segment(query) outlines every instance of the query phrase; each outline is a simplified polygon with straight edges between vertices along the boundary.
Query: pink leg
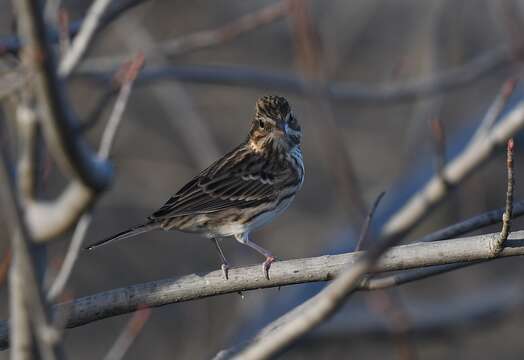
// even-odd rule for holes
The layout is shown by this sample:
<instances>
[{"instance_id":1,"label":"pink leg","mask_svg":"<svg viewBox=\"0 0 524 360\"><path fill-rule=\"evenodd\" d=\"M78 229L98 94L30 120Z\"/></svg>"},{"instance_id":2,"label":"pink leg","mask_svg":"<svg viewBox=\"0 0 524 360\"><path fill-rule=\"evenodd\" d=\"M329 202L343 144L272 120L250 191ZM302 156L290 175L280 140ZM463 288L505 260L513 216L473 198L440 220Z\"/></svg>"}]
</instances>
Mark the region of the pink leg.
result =
<instances>
[{"instance_id":1,"label":"pink leg","mask_svg":"<svg viewBox=\"0 0 524 360\"><path fill-rule=\"evenodd\" d=\"M255 243L249 240L249 235L250 234L246 233L235 235L235 238L241 243L250 247L266 257L266 259L262 265L265 277L269 280L269 270L272 263L276 260L274 256L267 250L261 247Z\"/></svg>"}]
</instances>

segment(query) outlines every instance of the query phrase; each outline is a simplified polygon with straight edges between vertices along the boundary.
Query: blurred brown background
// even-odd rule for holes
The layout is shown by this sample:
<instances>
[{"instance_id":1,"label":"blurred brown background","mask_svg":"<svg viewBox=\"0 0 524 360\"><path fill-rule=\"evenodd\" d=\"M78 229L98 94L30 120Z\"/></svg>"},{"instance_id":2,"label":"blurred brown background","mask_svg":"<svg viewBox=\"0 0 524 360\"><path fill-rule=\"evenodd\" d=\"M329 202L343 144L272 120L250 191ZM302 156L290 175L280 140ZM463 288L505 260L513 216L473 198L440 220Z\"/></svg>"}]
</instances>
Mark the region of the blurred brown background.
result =
<instances>
[{"instance_id":1,"label":"blurred brown background","mask_svg":"<svg viewBox=\"0 0 524 360\"><path fill-rule=\"evenodd\" d=\"M500 65L473 82L441 93L392 102L337 101L266 88L180 83L171 78L135 87L111 155L116 171L114 186L96 205L95 218L85 241L94 241L140 222L202 168L245 138L257 97L275 92L288 97L304 131L305 184L292 207L281 217L252 237L282 260L351 250L362 219L358 201L368 206L382 189L388 192L384 207L392 203L398 189L415 177L433 174L434 147L429 121L437 116L445 126L449 157L478 122L507 78L521 76L517 62ZM517 47L524 21L524 1L475 0L402 0L304 1L313 32L302 39L295 19L284 17L216 46L174 56L151 55L147 47L201 30L215 28L276 2L195 0L189 1L147 1L121 17L99 35L85 65L95 66L110 57L146 51L146 69L171 65L221 65L246 67L323 81L360 83L365 86L402 85L419 78L428 79L505 45ZM524 300L521 259L514 258L470 268L400 287L390 293L395 302L389 305L381 293L358 293L340 314L281 357L287 359L377 358L390 359L492 359L521 359L524 349L522 340ZM156 308L125 359L205 359L243 338L316 291L320 286L297 286L229 295ZM211 242L194 235L156 232L111 245L93 253L82 254L69 285L75 297L142 282L217 269L220 261ZM413 237L504 204L505 188L504 150L467 180L418 227ZM99 359L106 353L129 317L121 316L66 331L65 348L73 359ZM82 78L72 79L69 92L80 115L90 112L105 88ZM261 262L259 255L229 239L223 247L234 266ZM62 1L72 20L82 17L90 1ZM11 5L4 0L0 1L0 31L10 35ZM51 197L63 183L55 168L44 192ZM67 245L66 237L52 246L49 256L51 262L62 257ZM516 166L517 176L516 198L520 198L523 161L517 144ZM7 317L6 286L0 288L0 315ZM88 132L93 144L97 144L104 121ZM0 250L4 250L8 240L3 232Z\"/></svg>"}]
</instances>

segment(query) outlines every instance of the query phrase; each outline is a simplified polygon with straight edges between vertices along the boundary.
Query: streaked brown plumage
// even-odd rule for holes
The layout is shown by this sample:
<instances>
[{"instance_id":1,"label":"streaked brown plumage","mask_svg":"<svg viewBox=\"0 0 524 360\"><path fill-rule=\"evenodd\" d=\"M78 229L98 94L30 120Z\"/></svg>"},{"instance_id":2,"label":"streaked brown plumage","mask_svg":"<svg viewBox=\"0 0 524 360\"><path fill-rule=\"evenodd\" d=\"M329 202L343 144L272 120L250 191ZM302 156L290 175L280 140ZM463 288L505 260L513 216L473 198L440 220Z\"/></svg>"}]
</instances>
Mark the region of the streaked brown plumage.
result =
<instances>
[{"instance_id":1,"label":"streaked brown plumage","mask_svg":"<svg viewBox=\"0 0 524 360\"><path fill-rule=\"evenodd\" d=\"M154 229L177 230L204 234L215 242L223 263L222 267L227 278L227 262L217 240L218 237L233 236L240 242L253 248L266 257L263 268L267 278L270 265L275 259L269 252L249 240L249 233L270 221L287 208L302 185L304 174L304 169L300 147L301 129L285 98L277 96L266 96L257 100L255 115L251 125L248 138L241 144L204 170L185 185L160 208L149 217L147 223L132 228L89 246L89 250L113 241L137 235Z\"/></svg>"}]
</instances>

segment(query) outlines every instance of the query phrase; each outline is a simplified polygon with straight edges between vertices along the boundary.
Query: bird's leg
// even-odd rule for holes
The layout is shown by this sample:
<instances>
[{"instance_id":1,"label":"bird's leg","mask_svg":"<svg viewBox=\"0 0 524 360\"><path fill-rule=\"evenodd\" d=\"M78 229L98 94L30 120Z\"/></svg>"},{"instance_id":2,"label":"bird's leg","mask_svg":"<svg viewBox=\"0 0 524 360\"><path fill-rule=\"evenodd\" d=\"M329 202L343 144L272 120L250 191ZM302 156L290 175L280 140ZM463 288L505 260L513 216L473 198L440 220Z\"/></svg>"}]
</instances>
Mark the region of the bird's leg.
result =
<instances>
[{"instance_id":1,"label":"bird's leg","mask_svg":"<svg viewBox=\"0 0 524 360\"><path fill-rule=\"evenodd\" d=\"M269 270L272 263L276 260L274 256L267 250L263 248L255 243L249 240L249 234L247 233L235 235L235 238L241 243L250 247L266 257L266 259L262 265L263 271L265 276L269 281Z\"/></svg>"},{"instance_id":2,"label":"bird's leg","mask_svg":"<svg viewBox=\"0 0 524 360\"><path fill-rule=\"evenodd\" d=\"M220 256L222 263L221 268L223 273L226 280L228 280L228 272L230 268L228 263L227 259L226 259L222 249L221 248L218 239L217 239L213 237L211 239L215 245Z\"/></svg>"}]
</instances>

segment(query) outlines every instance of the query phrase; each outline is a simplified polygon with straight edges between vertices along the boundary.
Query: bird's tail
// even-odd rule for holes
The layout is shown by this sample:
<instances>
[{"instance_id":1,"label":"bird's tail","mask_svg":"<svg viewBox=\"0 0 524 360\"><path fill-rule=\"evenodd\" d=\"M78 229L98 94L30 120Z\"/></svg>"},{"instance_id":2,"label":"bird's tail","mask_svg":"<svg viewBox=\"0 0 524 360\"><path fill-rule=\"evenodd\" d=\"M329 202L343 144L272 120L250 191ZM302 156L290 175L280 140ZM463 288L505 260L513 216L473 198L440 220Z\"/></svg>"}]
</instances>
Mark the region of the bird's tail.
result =
<instances>
[{"instance_id":1,"label":"bird's tail","mask_svg":"<svg viewBox=\"0 0 524 360\"><path fill-rule=\"evenodd\" d=\"M87 250L92 250L96 248L107 244L110 242L119 240L135 236L156 229L160 228L160 222L149 222L148 223L136 226L116 234L110 237L94 243L90 245L85 248Z\"/></svg>"}]
</instances>

